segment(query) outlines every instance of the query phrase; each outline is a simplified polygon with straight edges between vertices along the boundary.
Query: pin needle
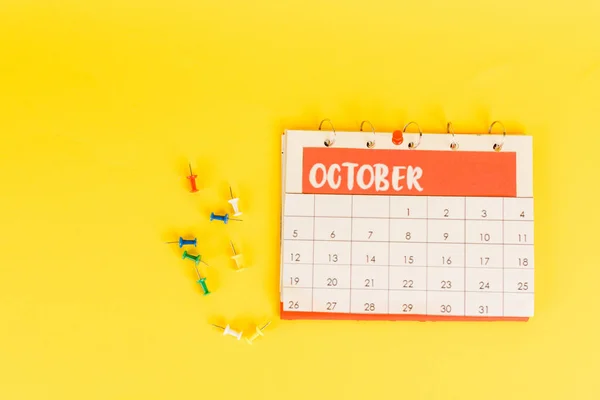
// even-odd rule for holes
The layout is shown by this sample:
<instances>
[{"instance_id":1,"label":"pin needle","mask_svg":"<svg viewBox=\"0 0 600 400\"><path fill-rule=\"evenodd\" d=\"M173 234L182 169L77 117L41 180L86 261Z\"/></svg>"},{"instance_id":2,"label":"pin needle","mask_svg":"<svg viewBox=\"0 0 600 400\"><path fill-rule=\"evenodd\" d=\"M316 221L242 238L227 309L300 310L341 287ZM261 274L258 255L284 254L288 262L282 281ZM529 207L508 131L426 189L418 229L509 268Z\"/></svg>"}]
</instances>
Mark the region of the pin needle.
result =
<instances>
[{"instance_id":1,"label":"pin needle","mask_svg":"<svg viewBox=\"0 0 600 400\"><path fill-rule=\"evenodd\" d=\"M267 322L264 326L260 328L261 332L263 330L271 324L271 321Z\"/></svg>"},{"instance_id":2,"label":"pin needle","mask_svg":"<svg viewBox=\"0 0 600 400\"><path fill-rule=\"evenodd\" d=\"M202 279L202 278L199 272L197 265L194 265L195 271L197 275L198 279Z\"/></svg>"}]
</instances>

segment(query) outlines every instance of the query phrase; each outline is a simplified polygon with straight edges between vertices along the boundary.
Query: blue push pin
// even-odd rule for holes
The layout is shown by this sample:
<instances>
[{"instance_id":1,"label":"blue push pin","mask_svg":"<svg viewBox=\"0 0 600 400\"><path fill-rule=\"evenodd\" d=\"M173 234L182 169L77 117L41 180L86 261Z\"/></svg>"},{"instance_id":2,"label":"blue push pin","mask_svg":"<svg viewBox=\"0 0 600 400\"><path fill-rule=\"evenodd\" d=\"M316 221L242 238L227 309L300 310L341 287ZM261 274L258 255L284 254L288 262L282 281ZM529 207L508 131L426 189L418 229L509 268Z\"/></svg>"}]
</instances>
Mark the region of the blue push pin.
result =
<instances>
[{"instance_id":1,"label":"blue push pin","mask_svg":"<svg viewBox=\"0 0 600 400\"><path fill-rule=\"evenodd\" d=\"M243 220L231 218L230 219L229 214L221 215L216 214L213 212L211 212L210 219L210 221L216 220L221 221L225 224L227 224L230 220L233 221L239 221L241 222Z\"/></svg>"},{"instance_id":2,"label":"blue push pin","mask_svg":"<svg viewBox=\"0 0 600 400\"><path fill-rule=\"evenodd\" d=\"M181 248L186 245L193 245L195 248L197 244L197 240L196 238L192 239L183 239L181 236L178 241L164 242L167 244L179 243L178 244L180 248Z\"/></svg>"}]
</instances>

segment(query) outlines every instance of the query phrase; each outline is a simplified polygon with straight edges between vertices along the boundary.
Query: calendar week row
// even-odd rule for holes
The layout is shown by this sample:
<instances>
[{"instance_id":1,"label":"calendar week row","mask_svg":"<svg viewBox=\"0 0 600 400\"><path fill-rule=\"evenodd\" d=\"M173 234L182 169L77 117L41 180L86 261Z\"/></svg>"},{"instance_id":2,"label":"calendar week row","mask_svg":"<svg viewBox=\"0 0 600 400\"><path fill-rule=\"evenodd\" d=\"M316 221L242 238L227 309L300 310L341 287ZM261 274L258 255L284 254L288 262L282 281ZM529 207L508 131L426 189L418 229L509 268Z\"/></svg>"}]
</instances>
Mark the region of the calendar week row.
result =
<instances>
[{"instance_id":1,"label":"calendar week row","mask_svg":"<svg viewBox=\"0 0 600 400\"><path fill-rule=\"evenodd\" d=\"M284 202L284 216L346 217L398 218L409 219L507 220L518 221L533 221L533 198L471 197L407 196L357 195L324 195L302 194L286 194Z\"/></svg>"},{"instance_id":2,"label":"calendar week row","mask_svg":"<svg viewBox=\"0 0 600 400\"><path fill-rule=\"evenodd\" d=\"M461 293L416 291L412 292L402 291L342 290L295 288L286 288L282 295L283 309L288 312L309 312L371 314L397 314L486 317L532 317L534 310L534 298L532 293L523 294L509 293Z\"/></svg>"},{"instance_id":3,"label":"calendar week row","mask_svg":"<svg viewBox=\"0 0 600 400\"><path fill-rule=\"evenodd\" d=\"M499 244L533 244L534 238L534 221L492 221L470 220L382 219L368 218L332 217L295 217L285 216L283 227L283 239L288 240L354 241L379 242L409 242L452 243Z\"/></svg>"},{"instance_id":4,"label":"calendar week row","mask_svg":"<svg viewBox=\"0 0 600 400\"><path fill-rule=\"evenodd\" d=\"M493 292L534 293L534 271L530 269L511 269L471 268L462 269L442 267L399 267L345 266L317 265L313 267L300 264L284 264L282 275L282 281L283 287L296 288L350 289L383 290L465 292Z\"/></svg>"},{"instance_id":5,"label":"calendar week row","mask_svg":"<svg viewBox=\"0 0 600 400\"><path fill-rule=\"evenodd\" d=\"M433 244L429 243L359 242L294 241L285 240L283 244L282 262L291 264L328 265L403 266L436 266L452 268L472 267L530 269L534 269L534 251L532 245L500 245L478 244Z\"/></svg>"}]
</instances>

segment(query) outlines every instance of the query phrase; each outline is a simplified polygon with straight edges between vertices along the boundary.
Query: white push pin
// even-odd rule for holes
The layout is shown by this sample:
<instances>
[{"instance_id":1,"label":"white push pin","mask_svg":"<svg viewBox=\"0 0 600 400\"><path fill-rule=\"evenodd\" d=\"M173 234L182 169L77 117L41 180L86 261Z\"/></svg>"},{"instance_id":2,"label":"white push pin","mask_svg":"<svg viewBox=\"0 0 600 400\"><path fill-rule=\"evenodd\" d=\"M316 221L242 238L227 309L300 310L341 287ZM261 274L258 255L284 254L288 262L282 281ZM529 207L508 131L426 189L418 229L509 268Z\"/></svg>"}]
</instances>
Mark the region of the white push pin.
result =
<instances>
[{"instance_id":1,"label":"white push pin","mask_svg":"<svg viewBox=\"0 0 600 400\"><path fill-rule=\"evenodd\" d=\"M229 324L228 324L224 327L218 325L212 324L216 327L223 330L223 334L224 336L229 335L237 338L237 340L240 340L242 336L243 332L241 331L238 332L231 328Z\"/></svg>"},{"instance_id":2,"label":"white push pin","mask_svg":"<svg viewBox=\"0 0 600 400\"><path fill-rule=\"evenodd\" d=\"M271 322L270 321L261 327L256 326L255 329L255 333L250 337L244 339L246 340L248 344L252 344L254 340L261 336L264 336L263 330L268 326L269 326Z\"/></svg>"},{"instance_id":3,"label":"white push pin","mask_svg":"<svg viewBox=\"0 0 600 400\"><path fill-rule=\"evenodd\" d=\"M233 242L230 242L232 247L233 255L231 258L235 261L237 269L238 272L244 269L245 269L244 261L243 256L242 254L238 254L235 249Z\"/></svg>"},{"instance_id":4,"label":"white push pin","mask_svg":"<svg viewBox=\"0 0 600 400\"><path fill-rule=\"evenodd\" d=\"M243 212L239 211L238 201L239 203L239 198L234 198L233 195L232 190L230 185L230 191L231 199L228 201L232 206L234 210L234 216L239 216L243 214L241 213Z\"/></svg>"}]
</instances>

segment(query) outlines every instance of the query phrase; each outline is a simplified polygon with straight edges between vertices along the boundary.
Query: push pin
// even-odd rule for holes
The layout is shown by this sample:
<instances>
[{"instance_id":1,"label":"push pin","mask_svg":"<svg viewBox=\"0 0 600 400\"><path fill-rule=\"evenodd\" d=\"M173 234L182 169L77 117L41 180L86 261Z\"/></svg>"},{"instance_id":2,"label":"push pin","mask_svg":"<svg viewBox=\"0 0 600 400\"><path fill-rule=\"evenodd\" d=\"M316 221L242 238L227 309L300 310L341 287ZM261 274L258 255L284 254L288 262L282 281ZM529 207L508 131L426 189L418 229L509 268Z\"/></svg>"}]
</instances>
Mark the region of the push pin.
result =
<instances>
[{"instance_id":1,"label":"push pin","mask_svg":"<svg viewBox=\"0 0 600 400\"><path fill-rule=\"evenodd\" d=\"M253 344L253 341L257 339L260 336L264 336L263 330L268 326L269 326L271 322L269 321L263 326L259 328L257 325L255 328L255 333L251 336L249 338L245 338L248 344Z\"/></svg>"},{"instance_id":2,"label":"push pin","mask_svg":"<svg viewBox=\"0 0 600 400\"><path fill-rule=\"evenodd\" d=\"M179 247L181 248L186 245L193 245L195 248L197 244L197 240L196 238L192 239L183 239L181 236L178 241L164 242L167 244L171 244L178 243Z\"/></svg>"},{"instance_id":3,"label":"push pin","mask_svg":"<svg viewBox=\"0 0 600 400\"><path fill-rule=\"evenodd\" d=\"M241 331L238 332L231 328L229 324L228 324L224 327L217 325L213 324L213 326L218 328L224 331L223 334L224 336L229 335L235 337L239 340L241 339L243 332Z\"/></svg>"},{"instance_id":4,"label":"push pin","mask_svg":"<svg viewBox=\"0 0 600 400\"><path fill-rule=\"evenodd\" d=\"M233 255L231 258L235 261L237 269L237 271L241 271L241 270L245 269L244 261L243 259L243 255L241 254L237 254L233 242L230 242L232 247Z\"/></svg>"},{"instance_id":5,"label":"push pin","mask_svg":"<svg viewBox=\"0 0 600 400\"><path fill-rule=\"evenodd\" d=\"M392 143L395 145L400 145L402 144L404 139L403 136L403 131L401 130L397 130L392 133Z\"/></svg>"},{"instance_id":6,"label":"push pin","mask_svg":"<svg viewBox=\"0 0 600 400\"><path fill-rule=\"evenodd\" d=\"M203 292L203 295L207 295L211 293L210 292L206 284L206 277L202 277L199 272L197 265L194 266L198 279L197 283L200 284L201 287Z\"/></svg>"},{"instance_id":7,"label":"push pin","mask_svg":"<svg viewBox=\"0 0 600 400\"><path fill-rule=\"evenodd\" d=\"M201 262L208 266L208 264L203 261L201 255L195 255L195 256L188 253L186 252L188 251L184 251L182 259L188 259L193 260L196 266Z\"/></svg>"},{"instance_id":8,"label":"push pin","mask_svg":"<svg viewBox=\"0 0 600 400\"><path fill-rule=\"evenodd\" d=\"M238 201L239 203L239 198L234 198L231 187L230 185L230 191L231 199L228 201L232 206L234 210L234 216L237 216L235 217L242 215L242 213L243 212L239 211Z\"/></svg>"},{"instance_id":9,"label":"push pin","mask_svg":"<svg viewBox=\"0 0 600 400\"><path fill-rule=\"evenodd\" d=\"M192 171L191 163L189 164L190 176L186 176L188 177L186 178L190 180L191 188L191 190L189 190L193 193L198 191L196 184L196 181L197 175L194 175Z\"/></svg>"},{"instance_id":10,"label":"push pin","mask_svg":"<svg viewBox=\"0 0 600 400\"><path fill-rule=\"evenodd\" d=\"M241 222L243 220L231 218L230 219L229 214L221 215L215 214L213 211L210 216L210 221L216 220L221 221L225 224L227 224L230 220L233 221L239 221Z\"/></svg>"}]
</instances>

